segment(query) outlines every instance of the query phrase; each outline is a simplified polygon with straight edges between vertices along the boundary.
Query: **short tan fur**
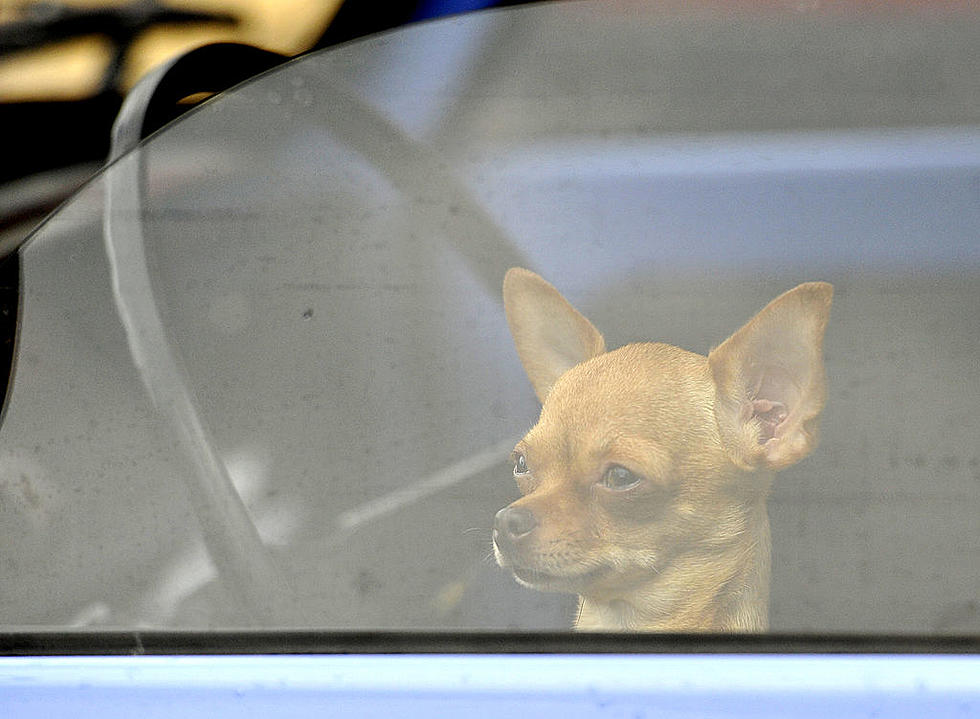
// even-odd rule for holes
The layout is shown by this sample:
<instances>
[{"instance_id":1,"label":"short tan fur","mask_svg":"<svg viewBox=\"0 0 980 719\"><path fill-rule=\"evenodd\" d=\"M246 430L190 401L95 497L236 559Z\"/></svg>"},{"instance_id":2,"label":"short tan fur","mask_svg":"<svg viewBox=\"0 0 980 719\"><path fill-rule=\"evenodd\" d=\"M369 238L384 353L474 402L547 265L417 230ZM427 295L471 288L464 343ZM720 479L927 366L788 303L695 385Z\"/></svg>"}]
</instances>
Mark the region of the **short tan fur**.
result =
<instances>
[{"instance_id":1,"label":"short tan fur","mask_svg":"<svg viewBox=\"0 0 980 719\"><path fill-rule=\"evenodd\" d=\"M764 631L768 626L770 536L766 500L775 472L800 461L815 448L825 395L822 344L834 290L824 282L803 283L774 300L706 357L663 343L635 343L607 352L601 333L552 286L533 272L515 267L507 272L503 288L505 310L518 355L543 407L537 423L514 448L514 472L522 497L496 514L493 545L499 565L511 570L518 582L540 590L577 593L580 599L576 629L612 631Z\"/></svg>"}]
</instances>

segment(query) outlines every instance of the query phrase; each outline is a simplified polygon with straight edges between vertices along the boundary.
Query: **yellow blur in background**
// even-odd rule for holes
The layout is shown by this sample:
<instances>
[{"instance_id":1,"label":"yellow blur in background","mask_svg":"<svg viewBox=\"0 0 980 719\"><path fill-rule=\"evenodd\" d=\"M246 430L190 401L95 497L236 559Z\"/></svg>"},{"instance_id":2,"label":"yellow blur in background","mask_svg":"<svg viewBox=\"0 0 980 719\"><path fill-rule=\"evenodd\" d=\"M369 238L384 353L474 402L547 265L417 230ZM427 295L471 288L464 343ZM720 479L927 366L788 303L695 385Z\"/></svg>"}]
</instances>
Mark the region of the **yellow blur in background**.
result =
<instances>
[{"instance_id":1,"label":"yellow blur in background","mask_svg":"<svg viewBox=\"0 0 980 719\"><path fill-rule=\"evenodd\" d=\"M126 51L118 81L118 89L125 93L149 70L160 63L194 48L214 42L232 41L246 43L286 55L295 55L308 49L317 41L336 13L344 0L169 0L160 4L172 9L227 14L238 19L234 25L220 23L178 24L156 26L140 34ZM25 50L0 58L0 102L15 102L80 99L96 94L103 86L115 49L110 38L94 35L49 44L40 48ZM0 23L20 20L31 5L39 5L44 0L0 0ZM76 8L93 8L128 5L133 0L59 0L59 4Z\"/></svg>"}]
</instances>

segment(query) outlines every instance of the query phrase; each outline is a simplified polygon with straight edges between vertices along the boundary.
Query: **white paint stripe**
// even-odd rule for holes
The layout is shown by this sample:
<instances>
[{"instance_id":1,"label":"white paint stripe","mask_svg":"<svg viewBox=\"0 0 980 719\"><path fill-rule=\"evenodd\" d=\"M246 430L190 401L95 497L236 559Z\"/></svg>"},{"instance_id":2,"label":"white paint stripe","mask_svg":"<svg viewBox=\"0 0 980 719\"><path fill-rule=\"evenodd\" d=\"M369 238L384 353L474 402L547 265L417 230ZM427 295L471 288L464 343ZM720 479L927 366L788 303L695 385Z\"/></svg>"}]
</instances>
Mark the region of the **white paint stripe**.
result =
<instances>
[{"instance_id":1,"label":"white paint stripe","mask_svg":"<svg viewBox=\"0 0 980 719\"><path fill-rule=\"evenodd\" d=\"M573 142L556 140L530 143L513 148L495 146L471 151L468 157L469 177L486 167L499 176L539 180L633 176L657 177L692 176L724 176L769 173L845 172L878 172L887 170L956 169L975 169L980 163L980 127L957 127L754 133L684 135L674 134L648 138L577 139Z\"/></svg>"}]
</instances>

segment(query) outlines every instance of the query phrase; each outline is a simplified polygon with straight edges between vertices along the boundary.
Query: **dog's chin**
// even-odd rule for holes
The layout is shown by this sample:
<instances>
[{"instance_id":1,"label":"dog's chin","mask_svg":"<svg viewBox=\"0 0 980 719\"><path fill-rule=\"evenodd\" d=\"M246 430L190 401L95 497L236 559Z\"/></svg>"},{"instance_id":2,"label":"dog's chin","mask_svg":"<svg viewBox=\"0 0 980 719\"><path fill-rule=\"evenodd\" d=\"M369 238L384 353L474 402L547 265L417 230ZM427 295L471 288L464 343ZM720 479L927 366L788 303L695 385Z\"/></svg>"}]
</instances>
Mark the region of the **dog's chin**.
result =
<instances>
[{"instance_id":1,"label":"dog's chin","mask_svg":"<svg viewBox=\"0 0 980 719\"><path fill-rule=\"evenodd\" d=\"M577 593L581 593L585 591L594 583L607 574L608 569L603 566L582 571L577 569L561 573L546 572L538 569L522 567L509 567L516 581L523 586L539 591Z\"/></svg>"}]
</instances>

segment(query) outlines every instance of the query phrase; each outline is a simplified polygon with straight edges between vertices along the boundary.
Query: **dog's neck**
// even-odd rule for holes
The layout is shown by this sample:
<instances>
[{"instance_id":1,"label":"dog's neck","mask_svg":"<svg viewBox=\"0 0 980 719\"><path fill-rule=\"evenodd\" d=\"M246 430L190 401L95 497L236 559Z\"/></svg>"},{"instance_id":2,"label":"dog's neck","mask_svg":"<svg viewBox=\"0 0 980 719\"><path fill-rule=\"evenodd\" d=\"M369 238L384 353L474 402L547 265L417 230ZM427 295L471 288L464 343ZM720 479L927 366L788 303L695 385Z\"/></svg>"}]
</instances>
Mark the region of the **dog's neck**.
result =
<instances>
[{"instance_id":1,"label":"dog's neck","mask_svg":"<svg viewBox=\"0 0 980 719\"><path fill-rule=\"evenodd\" d=\"M649 580L616 597L592 598L581 596L575 628L580 631L733 632L762 632L768 630L768 609L770 574L770 531L765 502L763 498L748 509L746 532L727 547L706 552L697 548L675 555L663 569L651 575Z\"/></svg>"}]
</instances>

